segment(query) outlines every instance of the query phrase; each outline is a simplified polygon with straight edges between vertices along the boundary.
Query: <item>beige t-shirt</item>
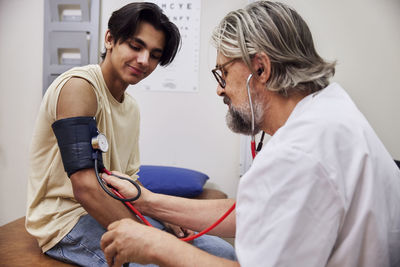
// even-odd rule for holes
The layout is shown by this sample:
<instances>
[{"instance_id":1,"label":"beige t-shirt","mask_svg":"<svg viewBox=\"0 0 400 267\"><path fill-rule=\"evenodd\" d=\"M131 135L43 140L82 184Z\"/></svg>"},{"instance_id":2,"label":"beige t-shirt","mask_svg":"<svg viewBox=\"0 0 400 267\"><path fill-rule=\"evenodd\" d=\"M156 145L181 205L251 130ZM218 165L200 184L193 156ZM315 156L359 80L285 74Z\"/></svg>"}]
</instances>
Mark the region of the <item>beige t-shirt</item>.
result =
<instances>
[{"instance_id":1,"label":"beige t-shirt","mask_svg":"<svg viewBox=\"0 0 400 267\"><path fill-rule=\"evenodd\" d=\"M109 145L109 151L103 154L103 163L108 170L116 170L129 175L133 178L137 178L137 173L140 165L138 143L140 114L136 101L125 92L123 103L120 103L113 98L106 85L99 65L88 65L83 67L76 67L59 76L49 87L43 99L38 115L30 149L30 175L28 185L28 192L26 222L26 227L29 233L36 237L43 252L47 251L59 242L75 225L81 216L87 214L83 207L75 200L72 189L72 185L64 169L56 138L50 126L56 121L56 108L59 95L62 87L71 77L82 77L92 84L97 99L98 107L96 113L97 126L100 132L106 135Z\"/></svg>"}]
</instances>

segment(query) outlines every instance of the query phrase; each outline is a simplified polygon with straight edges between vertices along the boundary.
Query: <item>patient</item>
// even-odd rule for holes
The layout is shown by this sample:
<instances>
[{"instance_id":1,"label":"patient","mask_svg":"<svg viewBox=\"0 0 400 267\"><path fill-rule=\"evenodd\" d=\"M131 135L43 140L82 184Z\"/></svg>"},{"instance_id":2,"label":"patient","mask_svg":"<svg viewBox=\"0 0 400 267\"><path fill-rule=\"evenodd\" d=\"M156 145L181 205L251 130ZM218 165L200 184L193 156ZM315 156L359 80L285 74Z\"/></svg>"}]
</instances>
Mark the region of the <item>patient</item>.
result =
<instances>
[{"instance_id":1,"label":"patient","mask_svg":"<svg viewBox=\"0 0 400 267\"><path fill-rule=\"evenodd\" d=\"M151 3L142 2L129 4L114 12L109 20L108 29L105 34L105 52L102 56L103 60L100 65L91 65L74 68L60 75L48 88L42 102L37 120L30 151L30 176L28 186L28 205L26 217L26 227L29 233L37 239L42 251L53 258L83 266L107 266L104 255L100 248L100 239L107 226L114 221L124 218L136 219L120 202L111 198L103 192L96 179L90 156L81 160L79 152L83 144L89 144L90 140L76 140L73 127L84 127L80 128L91 133L97 129L108 137L109 151L103 155L102 162L107 169L120 171L136 179L140 164L138 144L140 116L137 103L125 90L130 85L134 85L151 74L158 65L165 66L172 62L178 50L181 40L177 27L164 15L159 7ZM231 245L217 237L206 236L195 241L193 245L210 253L235 260L235 253ZM149 219L155 227L172 231L178 236L192 234L190 230ZM74 155L77 154L72 168L69 161L65 161L65 155ZM53 133L52 126L59 125L61 130ZM58 143L67 145L60 150ZM75 140L71 145L66 140Z\"/></svg>"}]
</instances>

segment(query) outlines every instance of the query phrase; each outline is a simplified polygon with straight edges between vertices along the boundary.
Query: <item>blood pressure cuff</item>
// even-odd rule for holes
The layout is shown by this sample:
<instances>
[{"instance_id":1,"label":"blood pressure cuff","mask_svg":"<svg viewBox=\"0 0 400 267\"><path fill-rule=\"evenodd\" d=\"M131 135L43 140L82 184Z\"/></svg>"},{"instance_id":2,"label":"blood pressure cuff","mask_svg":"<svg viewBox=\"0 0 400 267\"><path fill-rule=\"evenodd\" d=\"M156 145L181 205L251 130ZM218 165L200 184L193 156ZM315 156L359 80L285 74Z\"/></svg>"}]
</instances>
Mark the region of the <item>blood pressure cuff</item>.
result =
<instances>
[{"instance_id":1,"label":"blood pressure cuff","mask_svg":"<svg viewBox=\"0 0 400 267\"><path fill-rule=\"evenodd\" d=\"M52 128L57 140L61 155L64 168L69 178L74 173L80 170L90 168L94 168L94 159L98 158L98 168L100 172L104 167L101 152L92 148L91 139L99 134L96 124L96 121L94 117L73 117L71 118L61 119L56 121L52 124Z\"/></svg>"}]
</instances>

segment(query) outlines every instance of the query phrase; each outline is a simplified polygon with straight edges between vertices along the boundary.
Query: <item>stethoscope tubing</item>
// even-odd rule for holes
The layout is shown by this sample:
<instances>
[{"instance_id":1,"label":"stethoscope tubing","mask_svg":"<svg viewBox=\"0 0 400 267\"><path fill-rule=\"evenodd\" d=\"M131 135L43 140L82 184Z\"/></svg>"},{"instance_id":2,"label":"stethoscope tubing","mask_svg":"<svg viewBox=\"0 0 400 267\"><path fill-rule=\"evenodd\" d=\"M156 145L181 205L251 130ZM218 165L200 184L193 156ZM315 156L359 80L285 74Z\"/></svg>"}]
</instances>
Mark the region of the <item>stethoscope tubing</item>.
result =
<instances>
[{"instance_id":1,"label":"stethoscope tubing","mask_svg":"<svg viewBox=\"0 0 400 267\"><path fill-rule=\"evenodd\" d=\"M124 203L134 214L134 215L139 217L142 222L149 226L152 226L138 210L130 203L138 199L141 194L141 190L139 185L134 181L114 174L110 172L104 168L103 171L108 174L128 181L134 185L138 191L138 193L135 197L127 199L120 193L114 188L110 187L113 193L108 190L104 184L103 181L99 175L97 157L95 160L95 171L97 179L102 188L107 194L116 199ZM248 97L251 113L251 148L253 160L256 155L255 138L254 134L255 124L255 118L253 106L252 99L250 91L250 82L253 75L252 73L247 77L246 85ZM236 203L234 203L220 218L207 228L203 230L192 236L184 238L179 238L183 241L190 241L203 235L207 233L221 223L236 207Z\"/></svg>"},{"instance_id":2,"label":"stethoscope tubing","mask_svg":"<svg viewBox=\"0 0 400 267\"><path fill-rule=\"evenodd\" d=\"M110 192L104 184L104 183L99 174L98 167L98 161L96 158L94 162L95 167L94 167L96 175L96 177L100 185L105 192L113 198L123 202L132 202L136 200L140 197L141 193L141 189L139 185L134 181L130 179L120 176L117 175L110 172L106 173L108 174L117 177L117 178L125 180L129 182L135 186L138 192L136 196L132 198L122 198Z\"/></svg>"},{"instance_id":3,"label":"stethoscope tubing","mask_svg":"<svg viewBox=\"0 0 400 267\"><path fill-rule=\"evenodd\" d=\"M114 188L110 187L113 193L108 190L105 185L99 174L98 167L97 159L95 159L95 171L97 179L100 185L105 192L112 197L124 203L131 211L136 216L145 224L149 226L152 226L146 219L131 203L139 198L141 194L141 190L139 185L134 181L129 179L112 173L104 168L103 170L106 174L114 176L120 179L126 180L133 184L138 190L138 194L135 197L127 199L120 193ZM195 239L205 234L214 228L222 222L235 208L235 202L219 219L210 226L202 231L192 236L187 237L183 238L179 238L183 241L190 241Z\"/></svg>"},{"instance_id":4,"label":"stethoscope tubing","mask_svg":"<svg viewBox=\"0 0 400 267\"><path fill-rule=\"evenodd\" d=\"M253 106L252 99L250 91L250 81L253 76L252 72L248 77L246 83L247 92L248 96L249 104L251 112L251 151L253 159L255 158L257 152L256 151L255 137L254 133L255 127L255 118Z\"/></svg>"}]
</instances>

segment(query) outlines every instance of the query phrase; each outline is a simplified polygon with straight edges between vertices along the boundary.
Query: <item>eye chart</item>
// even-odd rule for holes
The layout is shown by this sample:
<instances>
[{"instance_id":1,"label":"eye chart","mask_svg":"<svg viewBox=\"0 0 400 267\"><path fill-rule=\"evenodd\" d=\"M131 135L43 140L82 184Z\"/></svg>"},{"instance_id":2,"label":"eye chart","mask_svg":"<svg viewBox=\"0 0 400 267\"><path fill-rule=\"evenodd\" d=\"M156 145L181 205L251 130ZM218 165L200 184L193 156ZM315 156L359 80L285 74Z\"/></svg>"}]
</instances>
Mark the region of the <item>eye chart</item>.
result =
<instances>
[{"instance_id":1,"label":"eye chart","mask_svg":"<svg viewBox=\"0 0 400 267\"><path fill-rule=\"evenodd\" d=\"M161 7L163 11L168 17L178 28L182 39L182 45L173 62L166 67L158 66L151 75L139 83L142 89L150 91L188 92L198 92L199 88L199 59L200 37L200 0L153 0L154 3Z\"/></svg>"}]
</instances>

